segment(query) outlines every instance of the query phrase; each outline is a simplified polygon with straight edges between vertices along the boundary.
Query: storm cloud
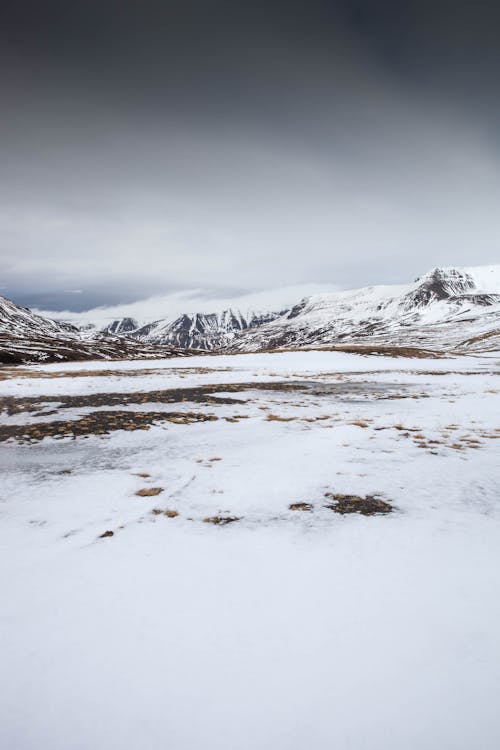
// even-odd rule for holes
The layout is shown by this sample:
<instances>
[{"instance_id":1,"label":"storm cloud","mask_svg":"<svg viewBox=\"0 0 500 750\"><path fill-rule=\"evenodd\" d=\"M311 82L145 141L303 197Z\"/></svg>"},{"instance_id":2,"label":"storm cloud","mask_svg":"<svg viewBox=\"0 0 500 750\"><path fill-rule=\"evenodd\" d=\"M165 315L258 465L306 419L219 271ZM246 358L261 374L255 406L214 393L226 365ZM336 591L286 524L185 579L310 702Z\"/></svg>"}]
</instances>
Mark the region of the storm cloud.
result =
<instances>
[{"instance_id":1,"label":"storm cloud","mask_svg":"<svg viewBox=\"0 0 500 750\"><path fill-rule=\"evenodd\" d=\"M259 290L303 284L350 286L409 280L432 266L498 262L500 189L499 106L496 93L500 72L500 14L496 3L381 1L228 2L205 0L114 2L49 2L1 3L0 80L2 107L0 150L0 293L38 307L75 310L202 288L208 297L235 297Z\"/></svg>"}]
</instances>

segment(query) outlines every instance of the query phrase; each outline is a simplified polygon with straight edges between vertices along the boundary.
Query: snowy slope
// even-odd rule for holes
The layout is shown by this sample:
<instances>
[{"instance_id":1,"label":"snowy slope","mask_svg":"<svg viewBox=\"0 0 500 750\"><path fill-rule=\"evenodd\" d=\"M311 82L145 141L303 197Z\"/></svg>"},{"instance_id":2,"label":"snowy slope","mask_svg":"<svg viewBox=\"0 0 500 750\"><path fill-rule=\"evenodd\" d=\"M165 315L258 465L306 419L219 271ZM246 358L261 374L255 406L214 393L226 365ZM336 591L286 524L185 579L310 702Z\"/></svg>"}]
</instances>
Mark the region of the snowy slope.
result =
<instances>
[{"instance_id":1,"label":"snowy slope","mask_svg":"<svg viewBox=\"0 0 500 750\"><path fill-rule=\"evenodd\" d=\"M78 336L78 332L77 328L69 324L56 322L43 316L34 313L27 308L21 307L5 297L0 297L0 331L5 335L9 334L17 336L25 335L28 336L36 332L41 335L49 336Z\"/></svg>"},{"instance_id":2,"label":"snowy slope","mask_svg":"<svg viewBox=\"0 0 500 750\"><path fill-rule=\"evenodd\" d=\"M120 319L115 320L103 328L102 331L107 333L119 335L123 335L130 334L135 331L140 327L138 321L134 318L129 317L125 317Z\"/></svg>"},{"instance_id":3,"label":"snowy slope","mask_svg":"<svg viewBox=\"0 0 500 750\"><path fill-rule=\"evenodd\" d=\"M434 268L411 284L377 286L310 296L305 298L286 312L261 314L252 312L244 313L230 309L220 312L183 314L174 320L164 319L147 324L127 334L144 342L207 351L253 351L289 347L359 344L429 348L440 350L468 350L497 349L500 344L500 265L469 268Z\"/></svg>"},{"instance_id":4,"label":"snowy slope","mask_svg":"<svg viewBox=\"0 0 500 750\"><path fill-rule=\"evenodd\" d=\"M491 349L500 329L500 265L480 268L458 269L454 268L434 269L408 285L377 286L310 297L303 300L287 314L255 331L247 331L235 341L232 348L239 351L253 351L273 348L362 343L398 346L415 346L449 350L458 347L480 349L482 345Z\"/></svg>"},{"instance_id":5,"label":"snowy slope","mask_svg":"<svg viewBox=\"0 0 500 750\"><path fill-rule=\"evenodd\" d=\"M223 349L229 345L238 333L267 323L282 315L282 313L257 313L252 311L245 313L229 309L218 313L205 314L201 313L183 314L173 321L161 320L148 324L133 332L132 336L144 342L175 346L188 349L195 349L209 351Z\"/></svg>"},{"instance_id":6,"label":"snowy slope","mask_svg":"<svg viewBox=\"0 0 500 750\"><path fill-rule=\"evenodd\" d=\"M100 358L129 358L166 356L183 353L170 348L156 347L121 336L113 335L93 329L82 331L67 323L59 323L21 307L6 298L0 297L0 364L13 364L46 361L80 360Z\"/></svg>"}]
</instances>

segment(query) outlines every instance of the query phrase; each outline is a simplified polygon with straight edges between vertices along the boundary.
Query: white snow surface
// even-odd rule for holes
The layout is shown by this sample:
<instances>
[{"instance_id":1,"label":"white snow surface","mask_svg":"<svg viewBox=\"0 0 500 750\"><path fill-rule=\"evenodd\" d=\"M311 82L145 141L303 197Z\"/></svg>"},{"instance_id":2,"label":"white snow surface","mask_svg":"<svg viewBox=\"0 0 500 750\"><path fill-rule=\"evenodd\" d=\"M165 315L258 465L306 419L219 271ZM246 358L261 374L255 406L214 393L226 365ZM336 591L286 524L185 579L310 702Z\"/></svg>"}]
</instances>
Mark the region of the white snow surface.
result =
<instances>
[{"instance_id":1,"label":"white snow surface","mask_svg":"<svg viewBox=\"0 0 500 750\"><path fill-rule=\"evenodd\" d=\"M500 361L498 356L410 360L313 351L144 361L78 363L9 368L0 382L0 397L44 397L69 420L88 414L90 407L64 406L64 396L158 391L212 384L239 403L157 404L153 394L148 408L201 411L219 418L215 421L185 424L157 421L150 429L28 443L0 442L1 628L2 643L0 745L11 750L166 750L496 750L500 745L500 718L497 698L500 675ZM385 516L338 515L327 508L326 492L377 496L393 504L394 512ZM240 517L240 521L217 527L202 519L219 514ZM136 490L160 486L164 491L156 497L137 497ZM311 502L312 511L291 511L290 503ZM175 519L151 513L154 508L177 510ZM259 390L262 382L288 385L290 389ZM223 385L242 383L245 390L226 392ZM21 413L28 425L35 411ZM13 424L4 412L0 424ZM108 529L114 536L97 538Z\"/></svg>"}]
</instances>

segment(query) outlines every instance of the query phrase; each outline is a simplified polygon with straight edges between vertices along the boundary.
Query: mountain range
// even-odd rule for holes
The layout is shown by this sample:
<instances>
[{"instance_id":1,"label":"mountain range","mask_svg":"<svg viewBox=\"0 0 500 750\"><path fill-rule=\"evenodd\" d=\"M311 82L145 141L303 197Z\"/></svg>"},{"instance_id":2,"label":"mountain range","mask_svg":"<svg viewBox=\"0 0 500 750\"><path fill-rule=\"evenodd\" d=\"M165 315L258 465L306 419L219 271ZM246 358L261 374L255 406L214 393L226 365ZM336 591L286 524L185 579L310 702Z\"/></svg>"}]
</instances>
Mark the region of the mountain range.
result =
<instances>
[{"instance_id":1,"label":"mountain range","mask_svg":"<svg viewBox=\"0 0 500 750\"><path fill-rule=\"evenodd\" d=\"M58 322L37 314L30 310L19 306L4 297L0 297L0 364L18 364L73 360L108 359L157 358L161 356L177 356L186 354L186 350L171 347L155 346L122 336L87 328L82 330L68 323Z\"/></svg>"},{"instance_id":2,"label":"mountain range","mask_svg":"<svg viewBox=\"0 0 500 750\"><path fill-rule=\"evenodd\" d=\"M263 313L232 310L210 313L186 313L174 319L163 318L141 324L130 316L116 320L102 329L87 326L82 328L48 319L0 297L0 362L48 361L62 359L159 357L198 352L252 352L266 350L318 347L354 348L360 350L410 349L452 353L500 350L500 265L469 268L435 268L410 284L378 286L311 296L298 301L291 309Z\"/></svg>"}]
</instances>

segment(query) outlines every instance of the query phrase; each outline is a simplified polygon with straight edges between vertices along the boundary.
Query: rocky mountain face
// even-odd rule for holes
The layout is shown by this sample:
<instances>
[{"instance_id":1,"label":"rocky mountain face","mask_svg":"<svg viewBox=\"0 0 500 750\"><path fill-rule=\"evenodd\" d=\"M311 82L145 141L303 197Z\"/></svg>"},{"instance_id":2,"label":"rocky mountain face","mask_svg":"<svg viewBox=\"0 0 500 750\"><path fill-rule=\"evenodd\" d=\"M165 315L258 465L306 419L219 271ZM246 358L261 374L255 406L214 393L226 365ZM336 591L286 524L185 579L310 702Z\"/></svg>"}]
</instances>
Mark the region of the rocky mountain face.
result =
<instances>
[{"instance_id":1,"label":"rocky mountain face","mask_svg":"<svg viewBox=\"0 0 500 750\"><path fill-rule=\"evenodd\" d=\"M467 269L451 268L435 268L411 284L370 287L314 296L301 300L291 310L263 315L252 313L246 315L230 310L217 314L185 314L173 321L155 321L133 331L129 335L147 343L160 343L184 348L208 351L246 352L272 349L329 346L410 347L452 351L456 349L476 351L493 349L500 335L500 266Z\"/></svg>"},{"instance_id":2,"label":"rocky mountain face","mask_svg":"<svg viewBox=\"0 0 500 750\"><path fill-rule=\"evenodd\" d=\"M204 314L200 313L182 315L173 321L160 320L137 329L131 335L138 340L152 344L159 344L205 351L214 351L226 349L241 332L256 328L279 317L284 313L269 313L265 314L249 313L245 315L238 311L226 310L221 313Z\"/></svg>"},{"instance_id":3,"label":"rocky mountain face","mask_svg":"<svg viewBox=\"0 0 500 750\"><path fill-rule=\"evenodd\" d=\"M409 285L372 287L324 295L317 295L303 300L288 313L273 321L236 338L230 347L232 351L255 351L268 349L316 346L355 345L412 347L451 351L456 350L491 350L500 338L500 265L475 269L434 269Z\"/></svg>"},{"instance_id":4,"label":"rocky mountain face","mask_svg":"<svg viewBox=\"0 0 500 750\"><path fill-rule=\"evenodd\" d=\"M108 333L118 335L125 335L130 334L139 328L139 323L133 318L129 317L125 317L120 319L115 320L103 329L101 330L105 333Z\"/></svg>"},{"instance_id":5,"label":"rocky mountain face","mask_svg":"<svg viewBox=\"0 0 500 750\"><path fill-rule=\"evenodd\" d=\"M157 357L197 352L248 352L286 348L333 347L370 349L374 351L389 348L410 348L450 352L500 351L500 265L467 269L436 268L409 285L377 286L314 296L301 300L290 310L277 313L242 313L232 310L209 314L199 313L182 315L173 321L159 320L140 326L132 317L115 320L102 331L92 327L80 330L69 324L54 322L0 297L0 362L10 363L72 359Z\"/></svg>"},{"instance_id":6,"label":"rocky mountain face","mask_svg":"<svg viewBox=\"0 0 500 750\"><path fill-rule=\"evenodd\" d=\"M72 360L138 358L145 358L184 355L186 351L168 347L152 346L133 339L94 330L82 331L70 324L56 322L17 305L8 299L0 297L0 364L21 364L35 362L46 362Z\"/></svg>"}]
</instances>

